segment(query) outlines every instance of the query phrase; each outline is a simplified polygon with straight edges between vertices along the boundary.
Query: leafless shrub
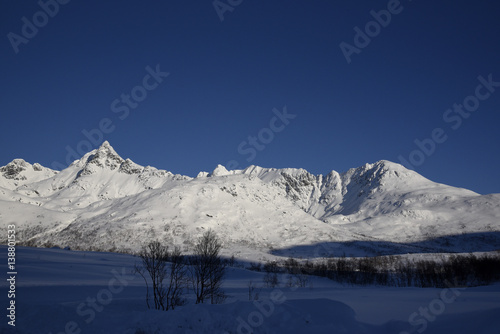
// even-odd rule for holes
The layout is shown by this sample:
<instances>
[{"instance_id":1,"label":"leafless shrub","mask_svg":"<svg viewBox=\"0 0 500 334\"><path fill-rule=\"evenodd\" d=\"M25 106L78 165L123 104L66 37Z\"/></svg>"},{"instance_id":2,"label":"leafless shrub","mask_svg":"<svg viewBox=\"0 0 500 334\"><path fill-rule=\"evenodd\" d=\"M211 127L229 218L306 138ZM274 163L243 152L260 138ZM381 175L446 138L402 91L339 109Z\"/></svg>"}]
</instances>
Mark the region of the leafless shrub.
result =
<instances>
[{"instance_id":1,"label":"leafless shrub","mask_svg":"<svg viewBox=\"0 0 500 334\"><path fill-rule=\"evenodd\" d=\"M141 260L141 264L135 264L135 272L142 276L146 285L146 302L149 309L150 307L150 293L149 282L151 282L152 292L155 309L164 310L174 309L177 306L183 305L185 301L182 297L187 284L186 267L184 259L179 248L175 248L173 252L169 254L168 247L163 245L158 241L154 241L143 247L138 255Z\"/></svg>"},{"instance_id":2,"label":"leafless shrub","mask_svg":"<svg viewBox=\"0 0 500 334\"><path fill-rule=\"evenodd\" d=\"M254 285L253 281L249 281L248 283L248 287L249 299L250 301L259 299L260 289L261 288L257 289L258 288Z\"/></svg>"},{"instance_id":3,"label":"leafless shrub","mask_svg":"<svg viewBox=\"0 0 500 334\"><path fill-rule=\"evenodd\" d=\"M191 284L196 296L196 303L202 303L209 298L212 304L222 303L226 297L221 288L226 271L227 263L221 258L220 253L222 246L221 241L213 231L209 230L200 237L194 247L194 253L189 259L189 267Z\"/></svg>"}]
</instances>

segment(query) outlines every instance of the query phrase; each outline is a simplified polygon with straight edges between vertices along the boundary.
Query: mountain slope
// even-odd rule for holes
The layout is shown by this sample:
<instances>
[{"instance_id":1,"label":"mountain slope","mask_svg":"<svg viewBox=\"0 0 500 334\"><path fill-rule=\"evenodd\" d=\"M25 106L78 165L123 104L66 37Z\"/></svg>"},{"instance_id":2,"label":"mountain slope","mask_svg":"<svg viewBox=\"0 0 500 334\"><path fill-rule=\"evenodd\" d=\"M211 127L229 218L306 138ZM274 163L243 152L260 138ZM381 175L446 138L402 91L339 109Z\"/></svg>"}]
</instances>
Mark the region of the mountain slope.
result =
<instances>
[{"instance_id":1,"label":"mountain slope","mask_svg":"<svg viewBox=\"0 0 500 334\"><path fill-rule=\"evenodd\" d=\"M210 173L202 172L195 178L178 175L151 167L143 167L120 157L107 141L98 148L88 153L61 172L26 163L19 159L0 169L0 220L7 223L15 222L22 231L22 243L32 245L59 245L82 249L134 251L150 239L159 238L189 250L194 238L210 228L216 231L224 241L227 254L234 253L243 258L262 257L269 253L298 256L322 256L329 253L368 254L433 251L491 250L497 248L500 241L498 234L470 245L428 241L436 237L500 231L500 194L482 196L471 191L435 183L395 163L380 161L341 173L333 171L326 175L313 175L302 169L279 169L251 166L242 170L228 171L220 164ZM426 241L426 247L419 247L415 242Z\"/></svg>"},{"instance_id":2,"label":"mountain slope","mask_svg":"<svg viewBox=\"0 0 500 334\"><path fill-rule=\"evenodd\" d=\"M333 226L341 225L351 232L359 236L394 242L414 242L445 235L500 231L500 194L494 194L482 196L474 192L433 182L402 166L388 161L380 161L373 164L367 164L340 174L334 171L325 176L313 175L302 169L266 169L250 165L246 170L229 172L256 176L266 182L276 185L284 191L289 199L302 209L316 218Z\"/></svg>"},{"instance_id":3,"label":"mountain slope","mask_svg":"<svg viewBox=\"0 0 500 334\"><path fill-rule=\"evenodd\" d=\"M12 190L22 185L35 182L46 179L57 174L57 171L44 167L37 163L33 164L33 165L21 159L15 159L4 167L0 167L0 187Z\"/></svg>"}]
</instances>

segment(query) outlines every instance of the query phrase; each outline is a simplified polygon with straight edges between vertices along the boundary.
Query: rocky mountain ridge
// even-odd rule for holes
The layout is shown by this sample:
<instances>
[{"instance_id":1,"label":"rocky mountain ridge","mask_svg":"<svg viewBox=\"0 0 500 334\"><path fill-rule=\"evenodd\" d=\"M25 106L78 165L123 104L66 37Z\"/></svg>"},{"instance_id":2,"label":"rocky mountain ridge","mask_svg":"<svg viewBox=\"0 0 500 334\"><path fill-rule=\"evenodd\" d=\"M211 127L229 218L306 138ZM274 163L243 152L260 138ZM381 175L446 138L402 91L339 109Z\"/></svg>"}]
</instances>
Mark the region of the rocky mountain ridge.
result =
<instances>
[{"instance_id":1,"label":"rocky mountain ridge","mask_svg":"<svg viewBox=\"0 0 500 334\"><path fill-rule=\"evenodd\" d=\"M120 157L107 141L60 172L17 159L0 169L0 220L5 223L15 223L21 226L22 243L39 246L56 245L76 248L133 251L150 238L162 238L188 249L192 239L210 227L219 233L228 246L227 250L241 255L274 253L283 255L308 256L345 251L355 254L370 254L429 251L467 251L496 249L500 243L500 194L480 195L468 190L435 183L398 164L383 160L340 173L332 171L326 175L314 175L303 169L288 168L280 169L251 166L241 170L229 171L219 164L211 173L201 172L194 178L136 164L131 160ZM468 243L467 235L475 236Z\"/></svg>"}]
</instances>

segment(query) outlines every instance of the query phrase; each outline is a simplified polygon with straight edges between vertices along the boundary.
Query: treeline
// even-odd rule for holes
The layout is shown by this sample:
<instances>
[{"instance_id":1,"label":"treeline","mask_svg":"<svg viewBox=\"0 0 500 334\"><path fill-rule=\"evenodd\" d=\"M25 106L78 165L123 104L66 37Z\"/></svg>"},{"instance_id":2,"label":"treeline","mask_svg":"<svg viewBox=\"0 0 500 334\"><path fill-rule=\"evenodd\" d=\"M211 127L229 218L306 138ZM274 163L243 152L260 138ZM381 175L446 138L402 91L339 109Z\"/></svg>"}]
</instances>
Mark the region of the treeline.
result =
<instances>
[{"instance_id":1,"label":"treeline","mask_svg":"<svg viewBox=\"0 0 500 334\"><path fill-rule=\"evenodd\" d=\"M500 253L477 256L473 254L465 255L452 255L434 260L426 259L410 259L399 256L387 256L363 258L348 258L344 256L339 258L333 258L316 262L300 262L292 258L280 262L270 261L263 265L252 263L249 269L266 272L266 279L272 279L276 283L277 273L288 274L289 277L295 277L300 283L304 281L303 275L313 275L328 278L344 284L361 285L378 285L400 287L435 287L442 288L452 286L469 286L486 285L496 281L500 281Z\"/></svg>"}]
</instances>

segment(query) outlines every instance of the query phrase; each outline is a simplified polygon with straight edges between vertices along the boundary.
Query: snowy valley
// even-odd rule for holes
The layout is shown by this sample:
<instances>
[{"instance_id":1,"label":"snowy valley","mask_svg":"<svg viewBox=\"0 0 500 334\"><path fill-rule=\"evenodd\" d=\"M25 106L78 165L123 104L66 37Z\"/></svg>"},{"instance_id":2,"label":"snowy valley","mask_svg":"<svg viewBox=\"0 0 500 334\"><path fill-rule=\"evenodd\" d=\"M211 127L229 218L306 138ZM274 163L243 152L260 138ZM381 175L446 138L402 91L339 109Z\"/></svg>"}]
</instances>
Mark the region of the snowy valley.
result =
<instances>
[{"instance_id":1,"label":"snowy valley","mask_svg":"<svg viewBox=\"0 0 500 334\"><path fill-rule=\"evenodd\" d=\"M491 251L500 248L500 194L480 195L468 190L435 183L398 164L382 161L351 169L343 173L332 171L326 175L313 175L302 169L279 169L251 166L245 169L229 171L219 164L211 173L201 172L194 178L135 164L132 160L120 157L107 141L98 148L88 153L60 172L18 159L0 168L0 220L5 224L16 223L18 230L18 241L23 245L106 251L135 252L147 241L153 239L164 240L189 252L193 239L212 228L223 240L225 254L248 260L272 258L276 256L308 258L343 255L354 256L414 253Z\"/></svg>"},{"instance_id":2,"label":"snowy valley","mask_svg":"<svg viewBox=\"0 0 500 334\"><path fill-rule=\"evenodd\" d=\"M190 333L425 333L457 332L498 333L498 320L500 285L493 280L479 283L465 277L464 286L457 279L445 280L438 286L423 288L398 278L395 268L405 263L411 266L422 260L443 261L443 253L474 253L478 256L496 256L500 246L500 194L480 195L471 191L433 182L395 163L381 161L339 173L333 170L325 176L311 174L303 169L279 169L251 166L245 169L229 171L219 164L212 172L201 172L194 178L136 164L131 159L124 159L105 141L99 148L88 153L60 172L18 158L0 169L0 220L6 229L15 229L16 249L14 253L0 245L3 262L14 256L16 272L10 281L1 284L15 304L9 312L13 320L0 323L0 333L125 333L129 334ZM196 239L210 229L216 233L223 245L221 256L234 256L236 262L228 268L222 286L227 299L219 305L196 304L189 288L185 289L186 304L168 312L146 308L144 282L134 270L140 258L134 255L151 240L159 240L172 249L177 245L185 255L192 254ZM364 278L360 261L344 273L339 269L344 257L371 257L386 265L389 271L372 276L370 283L355 283L349 279ZM269 285L268 273L260 271L262 263L282 263L293 257L304 267L312 263L318 266L306 270L309 274L289 274L282 266L275 274L276 283ZM332 258L335 268L324 275L310 274L323 263L330 265ZM9 244L5 233L0 243Z\"/></svg>"}]
</instances>

